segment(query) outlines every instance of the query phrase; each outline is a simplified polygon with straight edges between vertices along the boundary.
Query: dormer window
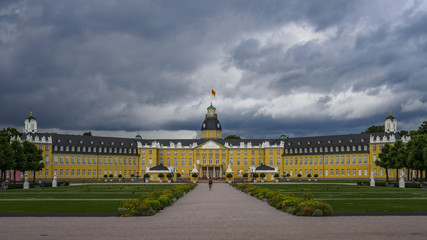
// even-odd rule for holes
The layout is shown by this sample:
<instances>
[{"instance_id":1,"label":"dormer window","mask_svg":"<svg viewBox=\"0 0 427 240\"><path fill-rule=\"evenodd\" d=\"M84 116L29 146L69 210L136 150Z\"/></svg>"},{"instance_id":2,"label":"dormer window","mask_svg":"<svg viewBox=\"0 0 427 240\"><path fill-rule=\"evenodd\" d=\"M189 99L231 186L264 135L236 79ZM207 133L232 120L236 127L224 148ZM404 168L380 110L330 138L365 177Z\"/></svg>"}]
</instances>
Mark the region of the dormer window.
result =
<instances>
[{"instance_id":1,"label":"dormer window","mask_svg":"<svg viewBox=\"0 0 427 240\"><path fill-rule=\"evenodd\" d=\"M70 143L73 141L71 140L67 141Z\"/></svg>"},{"instance_id":2,"label":"dormer window","mask_svg":"<svg viewBox=\"0 0 427 240\"><path fill-rule=\"evenodd\" d=\"M298 145L301 145L300 141L299 143L298 141Z\"/></svg>"},{"instance_id":3,"label":"dormer window","mask_svg":"<svg viewBox=\"0 0 427 240\"><path fill-rule=\"evenodd\" d=\"M362 138L361 141L362 142L366 141Z\"/></svg>"},{"instance_id":4,"label":"dormer window","mask_svg":"<svg viewBox=\"0 0 427 240\"><path fill-rule=\"evenodd\" d=\"M111 145L114 145L114 142L111 142Z\"/></svg>"},{"instance_id":5,"label":"dormer window","mask_svg":"<svg viewBox=\"0 0 427 240\"><path fill-rule=\"evenodd\" d=\"M59 143L62 141L59 139L56 141Z\"/></svg>"},{"instance_id":6,"label":"dormer window","mask_svg":"<svg viewBox=\"0 0 427 240\"><path fill-rule=\"evenodd\" d=\"M317 143L320 144L322 142L318 141Z\"/></svg>"},{"instance_id":7,"label":"dormer window","mask_svg":"<svg viewBox=\"0 0 427 240\"><path fill-rule=\"evenodd\" d=\"M331 142L331 140L328 140L328 144L332 143Z\"/></svg>"},{"instance_id":8,"label":"dormer window","mask_svg":"<svg viewBox=\"0 0 427 240\"><path fill-rule=\"evenodd\" d=\"M122 146L125 144L122 142L121 145Z\"/></svg>"},{"instance_id":9,"label":"dormer window","mask_svg":"<svg viewBox=\"0 0 427 240\"><path fill-rule=\"evenodd\" d=\"M105 144L103 143L105 142L101 141L101 145Z\"/></svg>"},{"instance_id":10,"label":"dormer window","mask_svg":"<svg viewBox=\"0 0 427 240\"><path fill-rule=\"evenodd\" d=\"M84 141L80 140L80 144L84 143L82 142Z\"/></svg>"},{"instance_id":11,"label":"dormer window","mask_svg":"<svg viewBox=\"0 0 427 240\"><path fill-rule=\"evenodd\" d=\"M309 145L312 143L309 141L306 143Z\"/></svg>"},{"instance_id":12,"label":"dormer window","mask_svg":"<svg viewBox=\"0 0 427 240\"><path fill-rule=\"evenodd\" d=\"M93 141L90 141L91 144L93 144Z\"/></svg>"},{"instance_id":13,"label":"dormer window","mask_svg":"<svg viewBox=\"0 0 427 240\"><path fill-rule=\"evenodd\" d=\"M354 142L353 141L353 139L350 139L350 143Z\"/></svg>"}]
</instances>

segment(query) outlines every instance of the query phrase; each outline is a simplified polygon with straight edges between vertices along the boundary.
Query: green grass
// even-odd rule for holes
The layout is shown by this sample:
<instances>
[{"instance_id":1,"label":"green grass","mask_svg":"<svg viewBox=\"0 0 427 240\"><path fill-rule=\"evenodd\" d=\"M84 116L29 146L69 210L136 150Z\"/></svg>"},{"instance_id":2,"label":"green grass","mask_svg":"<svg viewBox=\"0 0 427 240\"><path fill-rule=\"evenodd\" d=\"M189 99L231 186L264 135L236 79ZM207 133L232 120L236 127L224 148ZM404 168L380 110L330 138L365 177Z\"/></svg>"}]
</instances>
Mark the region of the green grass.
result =
<instances>
[{"instance_id":1,"label":"green grass","mask_svg":"<svg viewBox=\"0 0 427 240\"><path fill-rule=\"evenodd\" d=\"M38 200L36 201L0 201L0 213L115 213L121 201L53 201L48 201Z\"/></svg>"},{"instance_id":2,"label":"green grass","mask_svg":"<svg viewBox=\"0 0 427 240\"><path fill-rule=\"evenodd\" d=\"M143 195L153 191L168 189L174 185L168 184L145 184L139 185L133 184L123 185L114 184L110 185L106 184L91 184L93 185L73 186L65 186L54 188L20 189L16 189L4 191L0 191L0 213L115 213L120 203L120 199L139 198ZM86 201L84 199L98 199L96 200ZM50 200L48 199L65 199L63 200ZM20 199L14 201L12 199ZM11 202L6 200L11 199Z\"/></svg>"},{"instance_id":3,"label":"green grass","mask_svg":"<svg viewBox=\"0 0 427 240\"><path fill-rule=\"evenodd\" d=\"M421 198L427 198L427 190L425 189L400 188L380 187L346 185L332 184L264 184L259 186L272 190L295 195L298 197L303 197L304 193L309 192L313 194L315 199L321 199L331 205L335 212L427 212L427 199L418 199Z\"/></svg>"},{"instance_id":4,"label":"green grass","mask_svg":"<svg viewBox=\"0 0 427 240\"><path fill-rule=\"evenodd\" d=\"M368 212L427 212L427 200L421 200L412 199L408 200L323 200L331 205L335 212L359 212L363 213Z\"/></svg>"}]
</instances>

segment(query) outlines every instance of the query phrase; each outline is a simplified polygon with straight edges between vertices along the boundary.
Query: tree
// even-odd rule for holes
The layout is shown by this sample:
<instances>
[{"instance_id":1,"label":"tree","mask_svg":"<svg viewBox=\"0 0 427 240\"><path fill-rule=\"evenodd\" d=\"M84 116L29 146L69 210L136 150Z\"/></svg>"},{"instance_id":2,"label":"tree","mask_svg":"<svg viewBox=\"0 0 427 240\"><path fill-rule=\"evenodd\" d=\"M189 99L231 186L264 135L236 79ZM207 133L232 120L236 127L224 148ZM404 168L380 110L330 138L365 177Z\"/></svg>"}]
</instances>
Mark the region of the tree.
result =
<instances>
[{"instance_id":1,"label":"tree","mask_svg":"<svg viewBox=\"0 0 427 240\"><path fill-rule=\"evenodd\" d=\"M410 134L410 132L406 130L400 130L398 133L399 135L403 137L404 136L409 136Z\"/></svg>"},{"instance_id":2,"label":"tree","mask_svg":"<svg viewBox=\"0 0 427 240\"><path fill-rule=\"evenodd\" d=\"M369 127L363 132L361 132L362 134L365 133L375 133L384 132L385 128L384 129L384 125L373 125Z\"/></svg>"},{"instance_id":3,"label":"tree","mask_svg":"<svg viewBox=\"0 0 427 240\"><path fill-rule=\"evenodd\" d=\"M420 125L418 130L418 134L423 134L427 135L427 121L423 121L421 125Z\"/></svg>"},{"instance_id":4,"label":"tree","mask_svg":"<svg viewBox=\"0 0 427 240\"><path fill-rule=\"evenodd\" d=\"M16 182L16 171L19 171L24 172L28 170L28 164L27 164L24 152L23 145L19 140L14 140L11 142L11 146L13 150L14 154L13 158L15 163L15 165L14 170L15 168L14 175L15 173L14 179L15 184Z\"/></svg>"},{"instance_id":5,"label":"tree","mask_svg":"<svg viewBox=\"0 0 427 240\"><path fill-rule=\"evenodd\" d=\"M408 157L407 162L407 166L412 169L419 170L421 170L421 174L420 178L422 182L423 175L422 177L423 170L427 170L427 135L423 134L420 134L415 136L407 143Z\"/></svg>"},{"instance_id":6,"label":"tree","mask_svg":"<svg viewBox=\"0 0 427 240\"><path fill-rule=\"evenodd\" d=\"M401 140L397 140L394 144L394 145L390 147L390 150L388 156L388 164L389 168L395 168L396 170L396 182L400 181L398 179L399 175L398 170L406 166L407 164L407 154L406 147L402 141Z\"/></svg>"},{"instance_id":7,"label":"tree","mask_svg":"<svg viewBox=\"0 0 427 240\"><path fill-rule=\"evenodd\" d=\"M1 173L0 180L3 181L6 179L6 171L9 170L13 169L13 168L15 164L13 157L13 150L7 138L8 137L0 137L0 169Z\"/></svg>"},{"instance_id":8,"label":"tree","mask_svg":"<svg viewBox=\"0 0 427 240\"><path fill-rule=\"evenodd\" d=\"M22 135L17 129L13 128L3 128L0 132L0 136L2 136L6 137L9 142L10 142L10 141L13 137L17 138L15 137L20 137Z\"/></svg>"},{"instance_id":9,"label":"tree","mask_svg":"<svg viewBox=\"0 0 427 240\"><path fill-rule=\"evenodd\" d=\"M375 161L375 165L380 167L385 168L386 172L386 181L389 182L388 172L389 164L388 154L389 154L391 146L388 143L384 145L381 151L378 156L379 158L379 159Z\"/></svg>"},{"instance_id":10,"label":"tree","mask_svg":"<svg viewBox=\"0 0 427 240\"><path fill-rule=\"evenodd\" d=\"M44 167L43 159L42 154L43 151L36 146L35 144L28 141L24 141L23 144L23 151L24 153L26 170L30 170L33 171L33 181L35 184L35 177L36 171L41 171Z\"/></svg>"},{"instance_id":11,"label":"tree","mask_svg":"<svg viewBox=\"0 0 427 240\"><path fill-rule=\"evenodd\" d=\"M224 138L226 139L241 139L241 137L236 135L228 135L228 136Z\"/></svg>"},{"instance_id":12,"label":"tree","mask_svg":"<svg viewBox=\"0 0 427 240\"><path fill-rule=\"evenodd\" d=\"M83 136L92 136L92 135L91 131L87 132L85 132L84 131Z\"/></svg>"}]
</instances>

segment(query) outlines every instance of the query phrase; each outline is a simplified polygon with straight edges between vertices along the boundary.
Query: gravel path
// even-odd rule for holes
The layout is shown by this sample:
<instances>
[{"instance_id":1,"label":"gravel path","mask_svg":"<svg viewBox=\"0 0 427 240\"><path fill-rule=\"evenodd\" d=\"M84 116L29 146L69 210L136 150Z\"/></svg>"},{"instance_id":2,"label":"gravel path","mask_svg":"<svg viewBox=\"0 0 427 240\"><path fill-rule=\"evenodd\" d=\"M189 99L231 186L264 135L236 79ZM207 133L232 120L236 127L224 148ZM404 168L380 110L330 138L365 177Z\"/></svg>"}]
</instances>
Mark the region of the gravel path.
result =
<instances>
[{"instance_id":1,"label":"gravel path","mask_svg":"<svg viewBox=\"0 0 427 240\"><path fill-rule=\"evenodd\" d=\"M9 239L102 239L244 239L388 239L426 239L427 229L424 224L427 220L427 216L393 216L323 217L319 218L309 217L296 217L272 208L268 204L246 194L236 190L226 184L215 184L212 191L208 190L208 184L200 184L197 188L166 209L151 217L132 217L128 218L106 217L6 217L0 218L0 232Z\"/></svg>"}]
</instances>

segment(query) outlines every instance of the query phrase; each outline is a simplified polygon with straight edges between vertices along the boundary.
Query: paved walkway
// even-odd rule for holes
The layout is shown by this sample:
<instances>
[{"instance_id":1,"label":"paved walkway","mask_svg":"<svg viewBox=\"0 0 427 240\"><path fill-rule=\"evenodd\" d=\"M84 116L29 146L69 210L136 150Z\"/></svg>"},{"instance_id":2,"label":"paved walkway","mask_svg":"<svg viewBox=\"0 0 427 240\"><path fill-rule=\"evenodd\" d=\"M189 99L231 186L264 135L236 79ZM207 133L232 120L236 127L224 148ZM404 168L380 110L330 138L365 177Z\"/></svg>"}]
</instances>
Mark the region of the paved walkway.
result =
<instances>
[{"instance_id":1,"label":"paved walkway","mask_svg":"<svg viewBox=\"0 0 427 240\"><path fill-rule=\"evenodd\" d=\"M106 217L6 217L0 218L0 228L1 236L5 236L9 239L101 239L105 240L112 239L293 239L374 239L426 239L427 231L425 224L427 216L396 216L324 217L320 218L308 217L296 217L272 208L268 204L237 190L225 184L215 184L212 191L208 190L208 184L200 184L197 188L166 209L151 217L132 217L128 218Z\"/></svg>"}]
</instances>

